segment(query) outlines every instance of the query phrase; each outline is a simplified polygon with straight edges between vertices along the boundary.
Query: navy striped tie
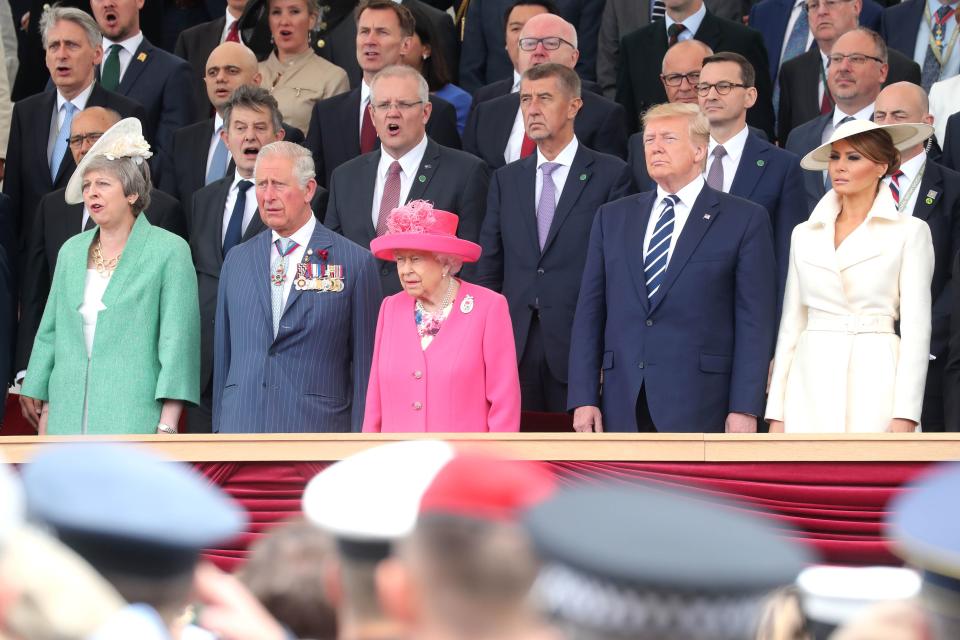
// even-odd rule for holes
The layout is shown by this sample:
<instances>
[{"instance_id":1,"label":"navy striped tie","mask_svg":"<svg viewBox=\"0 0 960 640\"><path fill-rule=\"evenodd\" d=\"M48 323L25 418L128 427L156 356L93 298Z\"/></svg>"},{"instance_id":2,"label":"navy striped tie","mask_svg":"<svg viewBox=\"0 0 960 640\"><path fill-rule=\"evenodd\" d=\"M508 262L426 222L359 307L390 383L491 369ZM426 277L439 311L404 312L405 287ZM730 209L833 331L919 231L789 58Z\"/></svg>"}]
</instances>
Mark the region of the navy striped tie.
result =
<instances>
[{"instance_id":1,"label":"navy striped tie","mask_svg":"<svg viewBox=\"0 0 960 640\"><path fill-rule=\"evenodd\" d=\"M674 194L670 194L662 200L663 209L658 219L647 250L644 261L644 270L648 295L648 299L652 299L659 289L665 276L674 228L675 214L674 207L679 201L679 197Z\"/></svg>"}]
</instances>

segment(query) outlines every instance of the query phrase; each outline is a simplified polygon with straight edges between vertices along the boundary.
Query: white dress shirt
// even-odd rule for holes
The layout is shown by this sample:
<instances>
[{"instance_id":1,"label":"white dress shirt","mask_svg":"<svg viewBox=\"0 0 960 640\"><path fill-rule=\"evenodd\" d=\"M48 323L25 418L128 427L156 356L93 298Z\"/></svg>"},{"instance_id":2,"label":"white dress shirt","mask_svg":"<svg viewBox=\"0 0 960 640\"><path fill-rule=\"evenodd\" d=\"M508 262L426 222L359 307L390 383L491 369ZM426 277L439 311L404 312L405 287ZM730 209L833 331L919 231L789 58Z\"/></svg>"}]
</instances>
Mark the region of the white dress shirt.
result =
<instances>
[{"instance_id":1,"label":"white dress shirt","mask_svg":"<svg viewBox=\"0 0 960 640\"><path fill-rule=\"evenodd\" d=\"M792 9L784 35L780 58L780 68L783 64L789 39L791 34L797 21L802 13L805 9L806 0L796 0ZM812 44L814 38L812 33L808 28L807 38L804 51L808 51Z\"/></svg>"},{"instance_id":2,"label":"white dress shirt","mask_svg":"<svg viewBox=\"0 0 960 640\"><path fill-rule=\"evenodd\" d=\"M726 153L721 160L721 165L723 169L723 192L729 193L739 165L749 133L749 128L745 125L740 131L722 145ZM719 144L711 135L708 146L708 157L705 175L708 175L710 169L716 160L712 154Z\"/></svg>"},{"instance_id":3,"label":"white dress shirt","mask_svg":"<svg viewBox=\"0 0 960 640\"><path fill-rule=\"evenodd\" d=\"M225 12L225 25L220 38L220 43L225 42L230 30L232 24L238 21L238 18L234 18L228 8Z\"/></svg>"},{"instance_id":4,"label":"white dress shirt","mask_svg":"<svg viewBox=\"0 0 960 640\"><path fill-rule=\"evenodd\" d=\"M236 201L239 192L238 185L240 181L245 180L254 183L254 177L246 178L242 177L236 169L234 173L234 178L228 193L223 214L221 234L221 243L223 243ZM241 237L246 231L251 221L258 210L257 200L254 187L252 186L247 189L245 196L245 205L241 229Z\"/></svg>"},{"instance_id":5,"label":"white dress shirt","mask_svg":"<svg viewBox=\"0 0 960 640\"><path fill-rule=\"evenodd\" d=\"M360 110L358 114L360 127L359 130L362 138L362 130L364 117L364 113L368 108L371 97L371 91L369 85L363 80L361 80L361 91Z\"/></svg>"},{"instance_id":6,"label":"white dress shirt","mask_svg":"<svg viewBox=\"0 0 960 640\"><path fill-rule=\"evenodd\" d=\"M288 257L287 267L283 287L282 307L285 309L296 271L296 265L301 262L311 240L316 224L316 217L311 214L305 224L288 238L293 240L298 245ZM281 238L276 231L272 230L270 252L268 258L268 269L273 276L271 268L275 259L279 254L276 245L276 241ZM275 286L271 281L270 286Z\"/></svg>"},{"instance_id":7,"label":"white dress shirt","mask_svg":"<svg viewBox=\"0 0 960 640\"><path fill-rule=\"evenodd\" d=\"M824 96L826 79L828 71L829 60L827 55L823 51L818 49L821 59L822 73L818 82L818 99L817 104L821 106Z\"/></svg>"},{"instance_id":8,"label":"white dress shirt","mask_svg":"<svg viewBox=\"0 0 960 640\"><path fill-rule=\"evenodd\" d=\"M518 106L514 122L504 153L505 163L509 163L520 159L525 130L523 119L522 109Z\"/></svg>"},{"instance_id":9,"label":"white dress shirt","mask_svg":"<svg viewBox=\"0 0 960 640\"><path fill-rule=\"evenodd\" d=\"M511 93L515 93L519 92L521 80L522 76L514 68L513 73L513 84L511 89Z\"/></svg>"},{"instance_id":10,"label":"white dress shirt","mask_svg":"<svg viewBox=\"0 0 960 640\"><path fill-rule=\"evenodd\" d=\"M540 170L541 165L547 162L551 162L561 165L555 168L550 177L555 187L555 207L559 200L579 145L575 135L567 146L557 154L556 158L551 161L546 159L537 148L536 152L537 158L537 164L534 208L535 212L539 205L543 184L543 174Z\"/></svg>"},{"instance_id":11,"label":"white dress shirt","mask_svg":"<svg viewBox=\"0 0 960 640\"><path fill-rule=\"evenodd\" d=\"M47 156L48 164L50 163L53 151L66 115L66 110L65 106L67 102L72 103L76 110L74 117L85 108L93 89L94 83L92 83L71 100L67 100L58 90L57 92L56 109L51 116L51 124L48 135ZM70 153L68 146L68 153Z\"/></svg>"},{"instance_id":12,"label":"white dress shirt","mask_svg":"<svg viewBox=\"0 0 960 640\"><path fill-rule=\"evenodd\" d=\"M925 21L923 13L919 22L916 42L913 57L922 70L931 38L932 26L935 22L935 14L942 4L939 0L927 0L927 9L929 13L930 19ZM960 35L951 50L941 72L940 79L945 79L957 75L960 70ZM949 44L958 27L956 16L951 16L945 23L943 43L944 53L949 48ZM949 4L957 10L959 4L955 1Z\"/></svg>"},{"instance_id":13,"label":"white dress shirt","mask_svg":"<svg viewBox=\"0 0 960 640\"><path fill-rule=\"evenodd\" d=\"M205 175L209 172L211 162L212 162L217 145L220 139L220 132L223 130L224 122L219 112L215 113L215 120L212 135L208 147L207 161L205 167ZM229 156L229 148L228 151L228 167L231 158Z\"/></svg>"},{"instance_id":14,"label":"white dress shirt","mask_svg":"<svg viewBox=\"0 0 960 640\"><path fill-rule=\"evenodd\" d=\"M428 137L424 135L420 142L411 150L399 158L393 158L383 148L377 170L371 217L375 229L378 221L381 200L390 165L396 160L400 163L401 169L399 176L400 182L399 205L403 205L406 201L423 158L428 141Z\"/></svg>"},{"instance_id":15,"label":"white dress shirt","mask_svg":"<svg viewBox=\"0 0 960 640\"><path fill-rule=\"evenodd\" d=\"M693 39L703 20L706 14L706 8L705 4L701 4L700 8L693 14L680 22L685 26L685 30L678 35L677 42ZM667 14L664 15L664 27L669 34L669 28L676 22Z\"/></svg>"},{"instance_id":16,"label":"white dress shirt","mask_svg":"<svg viewBox=\"0 0 960 640\"><path fill-rule=\"evenodd\" d=\"M899 180L899 192L902 198L906 195L914 179L922 180L920 174L924 167L927 160L927 155L924 150L916 156L901 164L900 169L905 174ZM919 184L917 184L901 211L901 215L913 216L919 192ZM890 185L892 180L889 176L883 179L884 187L892 198L892 192L890 192Z\"/></svg>"},{"instance_id":17,"label":"white dress shirt","mask_svg":"<svg viewBox=\"0 0 960 640\"><path fill-rule=\"evenodd\" d=\"M674 207L674 228L667 257L667 266L672 258L672 253L688 218L693 205L705 184L702 175L698 175L694 180L675 193L679 198L679 202ZM644 257L649 249L650 242L657 225L660 216L664 209L663 200L669 193L658 185L657 190L657 197L652 209L648 222L643 243L643 251Z\"/></svg>"},{"instance_id":18,"label":"white dress shirt","mask_svg":"<svg viewBox=\"0 0 960 640\"><path fill-rule=\"evenodd\" d=\"M119 81L122 81L132 59L144 39L142 32L138 32L137 34L121 42L114 42L105 37L103 39L104 63L109 53L109 48L114 44L118 44L122 47L118 54L120 67ZM101 62L101 72L103 66Z\"/></svg>"}]
</instances>

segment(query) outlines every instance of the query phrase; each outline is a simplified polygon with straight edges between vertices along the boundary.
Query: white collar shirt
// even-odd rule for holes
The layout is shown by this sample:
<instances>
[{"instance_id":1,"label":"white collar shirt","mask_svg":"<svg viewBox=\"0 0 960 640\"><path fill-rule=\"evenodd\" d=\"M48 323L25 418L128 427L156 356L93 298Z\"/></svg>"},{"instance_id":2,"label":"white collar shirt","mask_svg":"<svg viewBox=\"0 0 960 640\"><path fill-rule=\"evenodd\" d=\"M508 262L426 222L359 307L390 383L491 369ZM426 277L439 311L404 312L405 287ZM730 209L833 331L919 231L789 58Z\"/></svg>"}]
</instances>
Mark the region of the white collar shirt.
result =
<instances>
[{"instance_id":1,"label":"white collar shirt","mask_svg":"<svg viewBox=\"0 0 960 640\"><path fill-rule=\"evenodd\" d=\"M317 222L312 212L306 223L287 239L292 240L298 245L291 253L288 258L283 287L282 307L285 309L296 271L296 265L302 261L311 239ZM272 229L270 251L268 258L268 269L272 268L274 261L279 254L276 244L277 240L282 238ZM271 281L270 286L275 286ZM271 270L271 278L273 274Z\"/></svg>"},{"instance_id":2,"label":"white collar shirt","mask_svg":"<svg viewBox=\"0 0 960 640\"><path fill-rule=\"evenodd\" d=\"M698 175L695 179L674 194L680 199L674 207L674 228L670 242L670 247L667 258L667 266L672 258L672 253L688 218L691 210L697 198L705 185L702 175ZM657 196L650 214L644 238L643 251L645 257L649 249L652 236L657 227L657 223L664 209L663 200L671 194L658 185L657 190Z\"/></svg>"},{"instance_id":3,"label":"white collar shirt","mask_svg":"<svg viewBox=\"0 0 960 640\"><path fill-rule=\"evenodd\" d=\"M514 68L513 73L513 84L511 89L511 93L515 93L519 92L520 88L521 79L521 75Z\"/></svg>"},{"instance_id":4,"label":"white collar shirt","mask_svg":"<svg viewBox=\"0 0 960 640\"><path fill-rule=\"evenodd\" d=\"M361 137L364 117L364 113L369 105L371 97L371 91L369 86L365 80L361 80L361 87L360 85L361 93L360 108L358 116L360 128L359 129Z\"/></svg>"},{"instance_id":5,"label":"white collar shirt","mask_svg":"<svg viewBox=\"0 0 960 640\"><path fill-rule=\"evenodd\" d=\"M549 177L553 181L555 188L555 198L554 207L558 204L571 167L579 146L576 136L574 136L567 146L557 154L553 160L547 160L537 148L537 164L534 208L536 212L539 205L543 184L543 174L540 169L543 164L549 162L559 164Z\"/></svg>"},{"instance_id":6,"label":"white collar shirt","mask_svg":"<svg viewBox=\"0 0 960 640\"><path fill-rule=\"evenodd\" d=\"M225 239L226 233L239 192L238 185L241 181L245 180L249 182L253 185L254 180L253 177L247 178L242 177L239 172L235 169L233 181L229 189L223 213L221 232L221 246ZM256 214L258 209L255 189L252 185L247 190L245 194L245 206L242 220L241 231L241 237L247 230L251 221Z\"/></svg>"},{"instance_id":7,"label":"white collar shirt","mask_svg":"<svg viewBox=\"0 0 960 640\"><path fill-rule=\"evenodd\" d=\"M706 8L705 4L701 4L700 8L694 13L681 22L686 29L677 36L677 41L680 42L693 39L701 24L706 14ZM668 33L670 28L675 22L667 13L664 17L664 27Z\"/></svg>"},{"instance_id":8,"label":"white collar shirt","mask_svg":"<svg viewBox=\"0 0 960 640\"><path fill-rule=\"evenodd\" d=\"M514 121L504 154L504 159L507 164L520 159L525 132L522 110L518 105Z\"/></svg>"},{"instance_id":9,"label":"white collar shirt","mask_svg":"<svg viewBox=\"0 0 960 640\"><path fill-rule=\"evenodd\" d=\"M727 154L720 159L724 177L722 192L729 193L741 159L749 133L749 128L745 125L740 131L722 145ZM708 158L705 175L707 175L714 162L716 162L713 152L719 144L711 135L708 146Z\"/></svg>"},{"instance_id":10,"label":"white collar shirt","mask_svg":"<svg viewBox=\"0 0 960 640\"><path fill-rule=\"evenodd\" d=\"M902 215L913 216L919 192L919 183L914 189L910 189L915 179L918 183L922 178L922 172L925 166L927 159L927 155L925 151L921 151L918 155L902 163L900 169L904 175L898 179L899 187L899 191L901 198L907 196L910 190L909 197L904 206L900 211ZM885 185L882 189L886 189L892 198L892 191L890 191L891 177L886 177L883 181Z\"/></svg>"},{"instance_id":11,"label":"white collar shirt","mask_svg":"<svg viewBox=\"0 0 960 640\"><path fill-rule=\"evenodd\" d=\"M118 44L122 47L118 54L120 67L119 80L122 81L133 57L137 51L144 39L142 32L138 32L137 34L125 40L119 42L115 42L103 37L103 42L104 62L109 52L110 47L114 44Z\"/></svg>"},{"instance_id":12,"label":"white collar shirt","mask_svg":"<svg viewBox=\"0 0 960 640\"><path fill-rule=\"evenodd\" d=\"M408 152L399 158L394 158L381 148L381 153L377 171L371 215L373 225L376 229L379 216L380 206L389 169L394 160L398 161L401 168L400 175L400 183L399 206L405 204L423 158L428 141L428 136L424 135L420 142Z\"/></svg>"}]
</instances>

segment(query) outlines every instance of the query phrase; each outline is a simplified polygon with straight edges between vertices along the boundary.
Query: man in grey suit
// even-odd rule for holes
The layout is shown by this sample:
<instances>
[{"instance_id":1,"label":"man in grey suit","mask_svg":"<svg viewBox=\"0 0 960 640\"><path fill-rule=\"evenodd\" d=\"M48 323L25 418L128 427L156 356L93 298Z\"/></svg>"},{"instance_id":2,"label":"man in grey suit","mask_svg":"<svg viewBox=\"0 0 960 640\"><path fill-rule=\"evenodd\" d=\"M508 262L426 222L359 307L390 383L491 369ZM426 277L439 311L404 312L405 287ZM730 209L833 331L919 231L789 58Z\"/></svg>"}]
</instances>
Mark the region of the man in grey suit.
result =
<instances>
[{"instance_id":1,"label":"man in grey suit","mask_svg":"<svg viewBox=\"0 0 960 640\"><path fill-rule=\"evenodd\" d=\"M361 429L379 305L382 297L373 256L365 249L325 228L315 220L310 205L316 189L314 165L309 150L282 140L261 148L254 171L258 209L267 229L231 250L225 258L219 284L214 344L213 431L223 433L304 432L357 432Z\"/></svg>"},{"instance_id":2,"label":"man in grey suit","mask_svg":"<svg viewBox=\"0 0 960 640\"><path fill-rule=\"evenodd\" d=\"M426 124L431 114L427 83L420 73L408 66L398 65L384 68L371 81L372 119L381 143L380 149L351 160L335 169L331 177L330 198L325 223L327 227L368 249L370 241L383 233L387 216L391 210L412 200L430 200L436 208L456 213L459 217L457 236L477 243L484 214L490 171L483 161L470 154L439 145L426 135ZM379 271L383 295L398 293L401 288L395 265L380 260Z\"/></svg>"}]
</instances>

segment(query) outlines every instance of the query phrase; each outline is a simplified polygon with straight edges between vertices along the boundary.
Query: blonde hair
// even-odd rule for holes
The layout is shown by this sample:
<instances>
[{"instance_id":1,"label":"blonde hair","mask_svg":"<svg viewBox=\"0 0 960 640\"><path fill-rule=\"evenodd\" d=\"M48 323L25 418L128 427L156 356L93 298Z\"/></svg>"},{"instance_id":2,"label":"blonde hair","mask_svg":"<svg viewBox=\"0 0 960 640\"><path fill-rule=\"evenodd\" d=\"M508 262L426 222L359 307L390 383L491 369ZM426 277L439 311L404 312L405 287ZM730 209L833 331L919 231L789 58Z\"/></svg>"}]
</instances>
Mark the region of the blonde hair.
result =
<instances>
[{"instance_id":1,"label":"blonde hair","mask_svg":"<svg viewBox=\"0 0 960 640\"><path fill-rule=\"evenodd\" d=\"M710 128L709 121L698 105L683 103L663 103L652 107L646 111L642 117L642 124L644 128L651 122L655 120L674 117L684 117L688 119L690 137L696 142L706 146L709 142Z\"/></svg>"}]
</instances>

